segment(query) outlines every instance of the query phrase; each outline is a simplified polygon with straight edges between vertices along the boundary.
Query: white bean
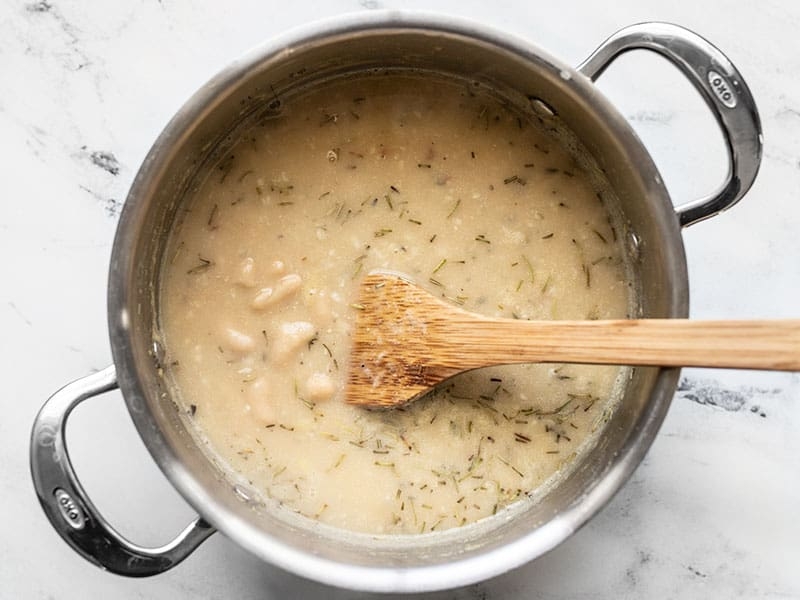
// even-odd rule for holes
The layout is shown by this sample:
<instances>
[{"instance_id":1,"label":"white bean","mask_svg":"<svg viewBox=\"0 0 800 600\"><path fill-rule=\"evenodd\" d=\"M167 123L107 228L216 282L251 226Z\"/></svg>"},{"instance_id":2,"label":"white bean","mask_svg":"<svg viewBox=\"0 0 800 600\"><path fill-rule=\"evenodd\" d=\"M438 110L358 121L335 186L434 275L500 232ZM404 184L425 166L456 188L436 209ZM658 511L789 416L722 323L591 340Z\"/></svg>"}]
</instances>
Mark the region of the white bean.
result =
<instances>
[{"instance_id":1,"label":"white bean","mask_svg":"<svg viewBox=\"0 0 800 600\"><path fill-rule=\"evenodd\" d=\"M256 346L256 342L253 337L230 327L225 327L221 333L223 347L236 353L244 354L255 350Z\"/></svg>"},{"instance_id":2,"label":"white bean","mask_svg":"<svg viewBox=\"0 0 800 600\"><path fill-rule=\"evenodd\" d=\"M316 333L316 328L312 323L305 321L297 321L293 322L286 322L281 324L276 335L271 338L270 343L270 352L273 359L278 362L282 362L286 360L312 339Z\"/></svg>"},{"instance_id":3,"label":"white bean","mask_svg":"<svg viewBox=\"0 0 800 600\"><path fill-rule=\"evenodd\" d=\"M321 325L329 325L333 318L333 308L330 298L323 290L313 289L308 292L306 299L306 303L315 322Z\"/></svg>"},{"instance_id":4,"label":"white bean","mask_svg":"<svg viewBox=\"0 0 800 600\"><path fill-rule=\"evenodd\" d=\"M255 260L251 257L247 257L241 263L237 280L237 283L245 287L255 287L256 283L255 278Z\"/></svg>"},{"instance_id":5,"label":"white bean","mask_svg":"<svg viewBox=\"0 0 800 600\"><path fill-rule=\"evenodd\" d=\"M284 274L286 270L285 263L280 260L276 260L271 263L269 268L269 272L274 275L280 275Z\"/></svg>"},{"instance_id":6,"label":"white bean","mask_svg":"<svg viewBox=\"0 0 800 600\"><path fill-rule=\"evenodd\" d=\"M309 399L313 401L323 401L328 400L333 396L336 391L336 386L331 377L324 373L314 373L306 380L306 393Z\"/></svg>"},{"instance_id":7,"label":"white bean","mask_svg":"<svg viewBox=\"0 0 800 600\"><path fill-rule=\"evenodd\" d=\"M300 276L296 274L290 274L283 277L272 287L266 287L261 289L256 295L251 303L252 308L260 311L275 305L288 298L299 290L302 285L302 280Z\"/></svg>"},{"instance_id":8,"label":"white bean","mask_svg":"<svg viewBox=\"0 0 800 600\"><path fill-rule=\"evenodd\" d=\"M257 310L262 309L268 306L272 301L272 297L274 294L274 288L270 287L266 287L259 290L259 291L254 298L251 303L251 307Z\"/></svg>"},{"instance_id":9,"label":"white bean","mask_svg":"<svg viewBox=\"0 0 800 600\"><path fill-rule=\"evenodd\" d=\"M263 377L259 377L250 383L245 392L247 402L246 409L260 422L267 424L276 422L276 409L273 400L270 396L271 388L267 379Z\"/></svg>"}]
</instances>

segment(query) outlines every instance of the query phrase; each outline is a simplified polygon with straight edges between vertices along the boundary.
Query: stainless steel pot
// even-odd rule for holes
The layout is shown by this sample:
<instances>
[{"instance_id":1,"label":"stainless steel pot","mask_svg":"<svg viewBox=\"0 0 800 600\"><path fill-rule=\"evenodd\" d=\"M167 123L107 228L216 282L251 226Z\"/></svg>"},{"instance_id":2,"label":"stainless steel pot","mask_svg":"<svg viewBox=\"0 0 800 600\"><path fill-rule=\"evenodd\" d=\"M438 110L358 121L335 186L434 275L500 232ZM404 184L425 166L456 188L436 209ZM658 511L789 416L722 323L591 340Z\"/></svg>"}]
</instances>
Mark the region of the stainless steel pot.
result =
<instances>
[{"instance_id":1,"label":"stainless steel pot","mask_svg":"<svg viewBox=\"0 0 800 600\"><path fill-rule=\"evenodd\" d=\"M162 350L154 341L160 263L165 241L183 193L196 171L214 160L240 127L278 114L282 98L301 85L363 70L408 69L443 72L483 83L535 111L541 118L557 120L575 134L613 185L628 224L630 248L641 285L640 314L651 317L687 317L688 287L681 228L711 216L736 203L752 185L761 159L761 132L754 102L738 71L716 47L694 34L674 25L650 23L627 27L613 36L575 70L529 44L463 21L388 11L312 25L257 49L224 70L194 95L171 121L152 148L134 181L118 226L109 273L108 310L114 366L70 384L53 395L42 408L33 427L30 451L33 479L42 506L55 529L78 553L107 570L130 576L154 575L176 565L217 529L259 557L305 577L341 587L379 591L423 591L460 586L494 576L536 558L556 546L592 517L625 482L651 445L675 391L680 371L673 369L638 369L596 447L560 486L535 505L520 505L511 518L493 518L465 528L417 536L378 538L287 522L265 511L217 471L189 434L159 374ZM618 55L634 48L656 51L677 66L704 98L724 133L731 165L725 181L716 194L674 208L650 156L622 117L592 84ZM174 541L160 548L142 548L124 539L103 520L82 488L70 464L63 436L67 417L78 403L117 386L121 389L133 421L152 456L175 487L200 514Z\"/></svg>"}]
</instances>

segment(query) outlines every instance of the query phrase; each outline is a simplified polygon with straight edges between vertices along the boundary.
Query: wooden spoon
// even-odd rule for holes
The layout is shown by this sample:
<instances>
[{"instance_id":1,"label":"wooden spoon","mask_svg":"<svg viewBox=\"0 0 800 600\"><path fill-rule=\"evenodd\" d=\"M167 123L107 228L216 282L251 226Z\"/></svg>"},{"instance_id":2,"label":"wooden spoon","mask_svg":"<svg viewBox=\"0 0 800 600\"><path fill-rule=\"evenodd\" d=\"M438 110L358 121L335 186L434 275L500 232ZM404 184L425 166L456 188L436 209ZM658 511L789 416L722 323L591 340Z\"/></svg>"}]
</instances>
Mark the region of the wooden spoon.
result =
<instances>
[{"instance_id":1,"label":"wooden spoon","mask_svg":"<svg viewBox=\"0 0 800 600\"><path fill-rule=\"evenodd\" d=\"M367 407L393 407L413 400L444 380L461 372L490 365L537 362L733 368L800 371L800 320L705 321L681 319L599 320L593 321L532 321L484 317L448 304L393 273L375 272L366 276L361 285L351 351L345 394L346 402Z\"/></svg>"}]
</instances>

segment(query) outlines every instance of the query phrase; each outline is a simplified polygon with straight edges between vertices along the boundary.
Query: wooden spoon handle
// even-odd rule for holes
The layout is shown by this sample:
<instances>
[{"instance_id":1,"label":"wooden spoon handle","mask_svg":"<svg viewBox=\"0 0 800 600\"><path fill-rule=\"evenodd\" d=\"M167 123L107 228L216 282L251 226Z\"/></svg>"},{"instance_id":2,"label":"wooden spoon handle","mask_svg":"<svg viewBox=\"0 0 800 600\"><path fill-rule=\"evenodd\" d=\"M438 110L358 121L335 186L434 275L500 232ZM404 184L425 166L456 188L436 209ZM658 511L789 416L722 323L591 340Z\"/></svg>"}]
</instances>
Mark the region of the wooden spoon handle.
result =
<instances>
[{"instance_id":1,"label":"wooden spoon handle","mask_svg":"<svg viewBox=\"0 0 800 600\"><path fill-rule=\"evenodd\" d=\"M632 365L710 367L800 371L800 320L700 321L681 319L660 319L585 321L532 321L485 317L451 305L397 275L375 272L365 277L360 290L359 303L352 306L358 311L349 361L346 395L350 403L374 407L395 406L409 401L459 372L492 365L536 362Z\"/></svg>"},{"instance_id":2,"label":"wooden spoon handle","mask_svg":"<svg viewBox=\"0 0 800 600\"><path fill-rule=\"evenodd\" d=\"M468 321L460 324L450 320L447 344L439 349L452 354L452 364L463 369L494 364L529 362L572 362L592 364L647 365L779 370L800 370L800 320L746 320L710 321L679 319L608 320L588 321L520 321L508 319L492 319L470 315Z\"/></svg>"}]
</instances>

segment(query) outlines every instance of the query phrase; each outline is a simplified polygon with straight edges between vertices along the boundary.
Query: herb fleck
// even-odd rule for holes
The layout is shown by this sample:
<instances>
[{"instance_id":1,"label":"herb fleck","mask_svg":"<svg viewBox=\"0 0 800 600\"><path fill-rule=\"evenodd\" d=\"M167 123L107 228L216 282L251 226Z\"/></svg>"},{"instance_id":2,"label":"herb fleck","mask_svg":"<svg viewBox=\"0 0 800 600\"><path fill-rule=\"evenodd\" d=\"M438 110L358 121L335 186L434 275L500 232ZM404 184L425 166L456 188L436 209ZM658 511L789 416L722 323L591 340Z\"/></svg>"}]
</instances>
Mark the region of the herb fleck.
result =
<instances>
[{"instance_id":1,"label":"herb fleck","mask_svg":"<svg viewBox=\"0 0 800 600\"><path fill-rule=\"evenodd\" d=\"M210 212L209 217L207 221L207 226L210 230L214 230L218 228L218 226L215 220L218 212L218 204L215 203L212 208Z\"/></svg>"},{"instance_id":2,"label":"herb fleck","mask_svg":"<svg viewBox=\"0 0 800 600\"><path fill-rule=\"evenodd\" d=\"M201 273L212 267L214 265L213 261L205 258L198 254L199 264L191 268L187 272L187 274L196 274Z\"/></svg>"},{"instance_id":3,"label":"herb fleck","mask_svg":"<svg viewBox=\"0 0 800 600\"><path fill-rule=\"evenodd\" d=\"M446 218L448 218L452 217L460 205L461 201L460 197L459 199L457 199L454 206L448 214Z\"/></svg>"}]
</instances>

